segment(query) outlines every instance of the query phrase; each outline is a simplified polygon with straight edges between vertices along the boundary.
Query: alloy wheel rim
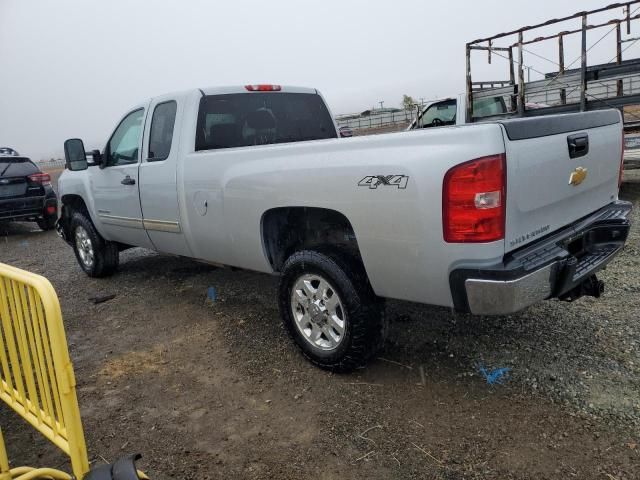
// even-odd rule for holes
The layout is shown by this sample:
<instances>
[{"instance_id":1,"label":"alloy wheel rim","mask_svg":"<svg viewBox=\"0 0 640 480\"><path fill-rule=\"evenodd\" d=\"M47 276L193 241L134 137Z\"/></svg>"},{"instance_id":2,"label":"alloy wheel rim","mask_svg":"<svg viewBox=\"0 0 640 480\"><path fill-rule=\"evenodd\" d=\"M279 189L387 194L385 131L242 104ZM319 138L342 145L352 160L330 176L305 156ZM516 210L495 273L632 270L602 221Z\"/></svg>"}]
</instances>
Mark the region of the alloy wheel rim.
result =
<instances>
[{"instance_id":1,"label":"alloy wheel rim","mask_svg":"<svg viewBox=\"0 0 640 480\"><path fill-rule=\"evenodd\" d=\"M316 274L304 274L295 281L291 293L291 307L295 325L302 336L313 348L325 352L335 350L342 342L345 336L347 317L342 302L337 291L326 279Z\"/></svg>"},{"instance_id":2,"label":"alloy wheel rim","mask_svg":"<svg viewBox=\"0 0 640 480\"><path fill-rule=\"evenodd\" d=\"M78 253L82 262L87 268L92 268L94 261L94 255L93 246L90 238L86 230L82 226L78 226L75 232L75 241Z\"/></svg>"}]
</instances>

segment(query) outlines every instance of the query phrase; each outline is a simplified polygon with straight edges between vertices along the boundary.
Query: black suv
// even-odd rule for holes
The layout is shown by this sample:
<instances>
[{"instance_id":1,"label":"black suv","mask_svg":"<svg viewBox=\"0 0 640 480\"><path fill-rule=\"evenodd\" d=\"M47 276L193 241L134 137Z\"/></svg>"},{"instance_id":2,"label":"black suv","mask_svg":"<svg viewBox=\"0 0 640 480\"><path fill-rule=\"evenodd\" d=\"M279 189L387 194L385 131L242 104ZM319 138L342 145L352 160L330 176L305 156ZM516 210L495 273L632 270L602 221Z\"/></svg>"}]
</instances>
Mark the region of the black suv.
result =
<instances>
[{"instance_id":1,"label":"black suv","mask_svg":"<svg viewBox=\"0 0 640 480\"><path fill-rule=\"evenodd\" d=\"M14 155L8 156L0 155L0 221L12 220L29 221L35 221L42 230L50 230L54 228L57 217L57 197L52 187L50 175L42 172L29 158Z\"/></svg>"}]
</instances>

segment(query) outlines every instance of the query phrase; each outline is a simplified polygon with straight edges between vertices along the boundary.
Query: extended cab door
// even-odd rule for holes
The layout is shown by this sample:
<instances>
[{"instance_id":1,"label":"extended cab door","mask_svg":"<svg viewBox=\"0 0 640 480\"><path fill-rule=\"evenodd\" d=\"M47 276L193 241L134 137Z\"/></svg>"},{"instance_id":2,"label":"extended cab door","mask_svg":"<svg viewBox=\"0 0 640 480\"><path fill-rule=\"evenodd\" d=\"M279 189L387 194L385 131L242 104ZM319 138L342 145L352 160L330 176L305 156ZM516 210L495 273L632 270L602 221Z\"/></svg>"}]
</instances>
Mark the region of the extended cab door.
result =
<instances>
[{"instance_id":1,"label":"extended cab door","mask_svg":"<svg viewBox=\"0 0 640 480\"><path fill-rule=\"evenodd\" d=\"M138 170L139 168L143 126L146 112L145 107L139 107L126 115L118 125L110 138L104 151L106 166L100 169L91 169L91 187L97 216L101 226L100 232L108 240L121 242L128 245L153 248L148 236L143 228L142 215L139 196Z\"/></svg>"},{"instance_id":2,"label":"extended cab door","mask_svg":"<svg viewBox=\"0 0 640 480\"><path fill-rule=\"evenodd\" d=\"M177 170L180 140L179 125L183 116L185 99L181 96L162 96L154 99L149 108L149 120L145 126L143 153L143 160L140 167L140 199L142 208L143 224L156 250L163 252L186 256L192 256L185 239L183 226L180 218L177 187Z\"/></svg>"}]
</instances>

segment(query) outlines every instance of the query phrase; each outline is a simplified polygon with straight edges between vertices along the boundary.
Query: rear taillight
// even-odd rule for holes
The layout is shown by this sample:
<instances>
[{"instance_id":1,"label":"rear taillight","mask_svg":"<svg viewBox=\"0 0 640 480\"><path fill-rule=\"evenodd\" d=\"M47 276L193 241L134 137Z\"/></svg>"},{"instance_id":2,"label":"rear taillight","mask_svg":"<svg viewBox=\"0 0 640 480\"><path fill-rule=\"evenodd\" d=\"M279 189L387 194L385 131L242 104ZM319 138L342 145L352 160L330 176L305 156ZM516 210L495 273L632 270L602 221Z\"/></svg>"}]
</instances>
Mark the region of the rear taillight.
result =
<instances>
[{"instance_id":1,"label":"rear taillight","mask_svg":"<svg viewBox=\"0 0 640 480\"><path fill-rule=\"evenodd\" d=\"M52 215L56 213L57 212L57 208L56 205L48 205L45 210L48 215Z\"/></svg>"},{"instance_id":2,"label":"rear taillight","mask_svg":"<svg viewBox=\"0 0 640 480\"><path fill-rule=\"evenodd\" d=\"M476 159L454 167L448 171L445 177L443 187L443 228L444 240L449 243L474 243L498 241L504 239L505 232L506 188L506 158L505 154L500 154Z\"/></svg>"},{"instance_id":3,"label":"rear taillight","mask_svg":"<svg viewBox=\"0 0 640 480\"><path fill-rule=\"evenodd\" d=\"M247 85L245 86L246 90L251 91L281 91L282 87L280 85L262 84L257 84L255 85Z\"/></svg>"},{"instance_id":4,"label":"rear taillight","mask_svg":"<svg viewBox=\"0 0 640 480\"><path fill-rule=\"evenodd\" d=\"M620 190L621 187L624 179L624 166L625 150L626 146L625 141L625 135L623 130L622 137L622 146L621 157L619 175L619 180L618 184Z\"/></svg>"},{"instance_id":5,"label":"rear taillight","mask_svg":"<svg viewBox=\"0 0 640 480\"><path fill-rule=\"evenodd\" d=\"M37 173L29 176L28 177L29 180L35 183L41 184L44 185L50 185L51 183L51 179L49 174L43 173Z\"/></svg>"}]
</instances>

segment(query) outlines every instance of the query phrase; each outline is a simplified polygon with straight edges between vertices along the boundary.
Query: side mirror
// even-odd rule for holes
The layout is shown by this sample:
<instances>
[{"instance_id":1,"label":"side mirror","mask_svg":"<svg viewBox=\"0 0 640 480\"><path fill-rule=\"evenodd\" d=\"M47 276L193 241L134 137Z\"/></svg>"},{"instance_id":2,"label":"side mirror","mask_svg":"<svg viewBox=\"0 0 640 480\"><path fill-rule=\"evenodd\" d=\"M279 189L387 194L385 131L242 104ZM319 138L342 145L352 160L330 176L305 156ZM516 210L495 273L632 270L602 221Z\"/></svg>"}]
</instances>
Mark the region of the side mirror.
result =
<instances>
[{"instance_id":1,"label":"side mirror","mask_svg":"<svg viewBox=\"0 0 640 480\"><path fill-rule=\"evenodd\" d=\"M64 149L66 165L66 168L72 171L77 171L86 170L88 166L84 145L82 139L69 139L64 142Z\"/></svg>"},{"instance_id":2,"label":"side mirror","mask_svg":"<svg viewBox=\"0 0 640 480\"><path fill-rule=\"evenodd\" d=\"M353 132L351 128L352 127L344 126L339 128L339 134L341 138L349 138L353 136Z\"/></svg>"},{"instance_id":3,"label":"side mirror","mask_svg":"<svg viewBox=\"0 0 640 480\"><path fill-rule=\"evenodd\" d=\"M92 163L89 164L89 166L100 166L98 167L103 168L107 165L103 163L103 157L99 150L97 149L93 149L89 154L92 158Z\"/></svg>"}]
</instances>

